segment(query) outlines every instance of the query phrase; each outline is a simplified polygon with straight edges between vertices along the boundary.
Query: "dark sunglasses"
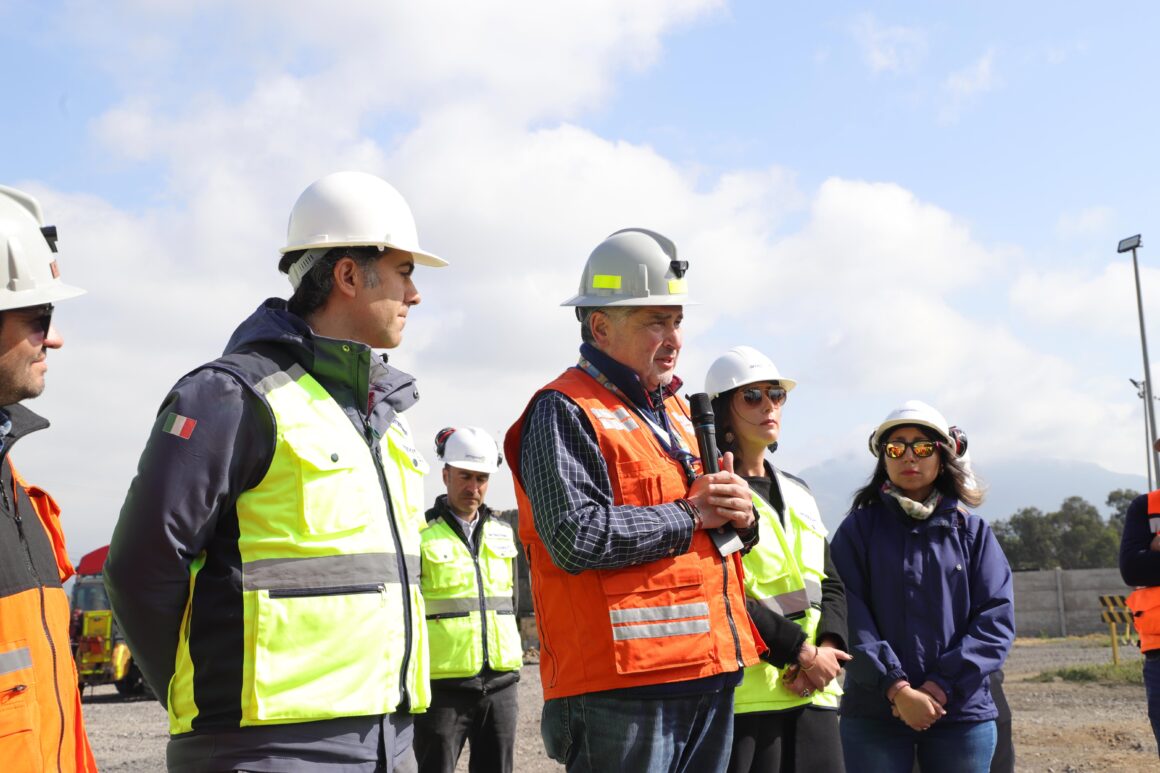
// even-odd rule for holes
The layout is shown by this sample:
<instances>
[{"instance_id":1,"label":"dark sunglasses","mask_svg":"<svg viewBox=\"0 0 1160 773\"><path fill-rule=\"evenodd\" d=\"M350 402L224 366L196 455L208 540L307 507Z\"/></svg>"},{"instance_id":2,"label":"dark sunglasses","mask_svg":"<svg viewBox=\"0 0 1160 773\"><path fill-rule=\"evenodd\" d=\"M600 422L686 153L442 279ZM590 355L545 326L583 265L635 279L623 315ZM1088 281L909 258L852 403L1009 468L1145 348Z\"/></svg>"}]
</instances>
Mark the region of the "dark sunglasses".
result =
<instances>
[{"instance_id":1,"label":"dark sunglasses","mask_svg":"<svg viewBox=\"0 0 1160 773\"><path fill-rule=\"evenodd\" d=\"M881 448L886 457L892 459L899 459L905 455L907 448L911 449L917 458L928 458L934 454L938 445L937 441L925 440L917 440L909 442L898 440L881 443Z\"/></svg>"},{"instance_id":2,"label":"dark sunglasses","mask_svg":"<svg viewBox=\"0 0 1160 773\"><path fill-rule=\"evenodd\" d=\"M25 316L37 330L47 337L51 326L54 309L53 304L43 304L43 305L20 308L15 310L19 312Z\"/></svg>"},{"instance_id":3,"label":"dark sunglasses","mask_svg":"<svg viewBox=\"0 0 1160 773\"><path fill-rule=\"evenodd\" d=\"M774 406L782 406L786 402L787 396L787 391L779 386L757 387L750 386L740 390L740 394L746 406L755 407L761 405L763 396L768 397Z\"/></svg>"}]
</instances>

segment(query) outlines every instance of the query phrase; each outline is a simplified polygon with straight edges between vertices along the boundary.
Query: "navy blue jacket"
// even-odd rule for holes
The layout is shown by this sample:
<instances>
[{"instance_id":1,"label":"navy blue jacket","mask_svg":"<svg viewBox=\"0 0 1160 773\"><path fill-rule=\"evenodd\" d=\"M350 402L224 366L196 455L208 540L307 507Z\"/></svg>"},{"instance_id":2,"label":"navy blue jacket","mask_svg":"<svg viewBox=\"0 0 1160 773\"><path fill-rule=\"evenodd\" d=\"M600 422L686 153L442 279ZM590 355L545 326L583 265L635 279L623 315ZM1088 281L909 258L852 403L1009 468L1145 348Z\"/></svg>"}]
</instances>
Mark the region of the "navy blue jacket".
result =
<instances>
[{"instance_id":1,"label":"navy blue jacket","mask_svg":"<svg viewBox=\"0 0 1160 773\"><path fill-rule=\"evenodd\" d=\"M1130 505L1127 511L1120 545L1119 564L1122 577L1125 583L1132 586L1160 586L1160 552L1151 551L1150 546L1157 529L1152 526L1147 506L1148 494L1137 496ZM1159 520L1156 527L1160 527Z\"/></svg>"},{"instance_id":2,"label":"navy blue jacket","mask_svg":"<svg viewBox=\"0 0 1160 773\"><path fill-rule=\"evenodd\" d=\"M901 678L916 688L929 679L938 684L949 697L943 722L994 720L998 713L990 694L988 675L1002 667L1014 638L1013 578L1006 558L987 523L962 508L956 500L944 499L931 517L923 522L907 517L894 499L884 494L878 503L849 513L836 532L831 545L832 558L846 589L850 651L855 657L848 665L840 711L845 716L891 719L891 710L885 691Z\"/></svg>"}]
</instances>

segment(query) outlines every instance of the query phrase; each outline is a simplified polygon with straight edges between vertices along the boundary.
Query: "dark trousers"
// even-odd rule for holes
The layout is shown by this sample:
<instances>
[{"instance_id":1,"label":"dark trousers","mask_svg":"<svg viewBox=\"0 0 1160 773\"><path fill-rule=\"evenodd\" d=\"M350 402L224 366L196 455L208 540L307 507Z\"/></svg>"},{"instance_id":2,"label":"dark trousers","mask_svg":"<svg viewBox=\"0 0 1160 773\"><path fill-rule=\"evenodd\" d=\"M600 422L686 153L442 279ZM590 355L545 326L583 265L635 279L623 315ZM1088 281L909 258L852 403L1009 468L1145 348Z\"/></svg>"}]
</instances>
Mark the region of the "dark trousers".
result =
<instances>
[{"instance_id":1,"label":"dark trousers","mask_svg":"<svg viewBox=\"0 0 1160 773\"><path fill-rule=\"evenodd\" d=\"M469 772L474 773L510 773L513 769L515 737L518 718L517 682L496 691L483 694L465 690L433 690L431 704L426 713L415 715L415 749L420 773L453 773L466 740L470 745Z\"/></svg>"},{"instance_id":2,"label":"dark trousers","mask_svg":"<svg viewBox=\"0 0 1160 773\"><path fill-rule=\"evenodd\" d=\"M734 728L732 749L728 773L764 773L824 771L828 773L843 773L844 767L837 711L803 707L783 711L737 714L734 718Z\"/></svg>"},{"instance_id":3,"label":"dark trousers","mask_svg":"<svg viewBox=\"0 0 1160 773\"><path fill-rule=\"evenodd\" d=\"M1152 650L1145 653L1145 660L1143 666L1143 673L1148 715L1160 751L1160 650Z\"/></svg>"}]
</instances>

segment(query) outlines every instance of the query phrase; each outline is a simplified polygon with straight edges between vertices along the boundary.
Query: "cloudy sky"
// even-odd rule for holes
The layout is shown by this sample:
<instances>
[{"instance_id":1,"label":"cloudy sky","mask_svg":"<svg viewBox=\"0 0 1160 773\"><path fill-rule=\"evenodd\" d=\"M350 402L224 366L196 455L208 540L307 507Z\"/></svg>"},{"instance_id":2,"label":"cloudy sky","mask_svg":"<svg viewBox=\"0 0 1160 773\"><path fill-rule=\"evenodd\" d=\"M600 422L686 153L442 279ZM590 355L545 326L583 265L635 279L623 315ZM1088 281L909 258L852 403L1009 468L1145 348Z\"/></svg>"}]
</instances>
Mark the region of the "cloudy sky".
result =
<instances>
[{"instance_id":1,"label":"cloudy sky","mask_svg":"<svg viewBox=\"0 0 1160 773\"><path fill-rule=\"evenodd\" d=\"M61 499L74 555L106 542L159 402L180 375L218 354L235 325L264 298L289 289L275 267L290 206L307 183L333 170L359 169L383 175L405 195L415 212L421 243L453 264L415 274L423 298L392 361L419 376L422 400L409 416L424 449L442 425L477 423L500 436L536 388L575 360L578 325L558 303L574 293L586 254L607 234L624 226L647 226L671 236L690 263L691 291L703 304L689 308L680 373L695 392L711 359L735 343L757 346L800 383L787 406L780 459L790 471L847 454L863 454L868 433L891 408L909 397L928 400L967 430L981 471L1036 458L1087 460L1119 472L1144 473L1143 405L1128 380L1143 375L1131 261L1114 252L1118 239L1143 231L1142 280L1146 304L1160 296L1160 197L1156 90L1160 12L1152 3L984 2L933 8L918 2L812 4L709 0L617 0L476 2L121 0L28 3L0 0L0 68L5 118L0 124L0 182L33 191L60 230L63 277L90 292L57 310L65 348L50 355L49 390L30 406L53 420L53 429L22 442L16 453L22 471ZM512 504L509 478L498 475L489 499L496 507ZM1160 304L1151 302L1148 334L1160 344Z\"/></svg>"}]
</instances>

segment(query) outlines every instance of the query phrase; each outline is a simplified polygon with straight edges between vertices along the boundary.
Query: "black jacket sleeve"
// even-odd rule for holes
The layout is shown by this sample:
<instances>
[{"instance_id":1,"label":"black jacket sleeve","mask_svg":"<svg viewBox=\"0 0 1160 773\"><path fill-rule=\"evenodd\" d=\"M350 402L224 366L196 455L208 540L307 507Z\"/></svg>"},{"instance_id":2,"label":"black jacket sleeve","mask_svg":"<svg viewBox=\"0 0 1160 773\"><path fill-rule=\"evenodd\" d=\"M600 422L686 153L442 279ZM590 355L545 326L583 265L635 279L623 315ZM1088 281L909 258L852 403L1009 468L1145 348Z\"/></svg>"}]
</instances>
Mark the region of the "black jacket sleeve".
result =
<instances>
[{"instance_id":1,"label":"black jacket sleeve","mask_svg":"<svg viewBox=\"0 0 1160 773\"><path fill-rule=\"evenodd\" d=\"M1141 495L1132 502L1127 510L1120 548L1119 561L1121 576L1126 584L1132 586L1160 586L1160 552L1149 550L1154 534L1150 526L1147 508L1147 495Z\"/></svg>"},{"instance_id":2,"label":"black jacket sleeve","mask_svg":"<svg viewBox=\"0 0 1160 773\"><path fill-rule=\"evenodd\" d=\"M189 599L190 567L206 547L223 519L235 519L238 494L260 481L273 455L273 420L266 405L248 388L223 372L204 368L182 379L162 403L115 527L105 567L105 582L114 614L137 665L159 699L165 705L168 685L174 671L179 632ZM165 429L172 414L196 422L186 438Z\"/></svg>"},{"instance_id":3,"label":"black jacket sleeve","mask_svg":"<svg viewBox=\"0 0 1160 773\"><path fill-rule=\"evenodd\" d=\"M820 641L825 635L838 639L838 648L847 652L847 611L844 585L831 558L829 541L825 542L824 569L826 577L822 582L821 614L817 631L816 639Z\"/></svg>"},{"instance_id":4,"label":"black jacket sleeve","mask_svg":"<svg viewBox=\"0 0 1160 773\"><path fill-rule=\"evenodd\" d=\"M761 655L762 659L779 668L783 668L795 662L799 651L806 640L805 633L797 623L769 609L756 600L746 597L746 610L768 648L766 652Z\"/></svg>"}]
</instances>

